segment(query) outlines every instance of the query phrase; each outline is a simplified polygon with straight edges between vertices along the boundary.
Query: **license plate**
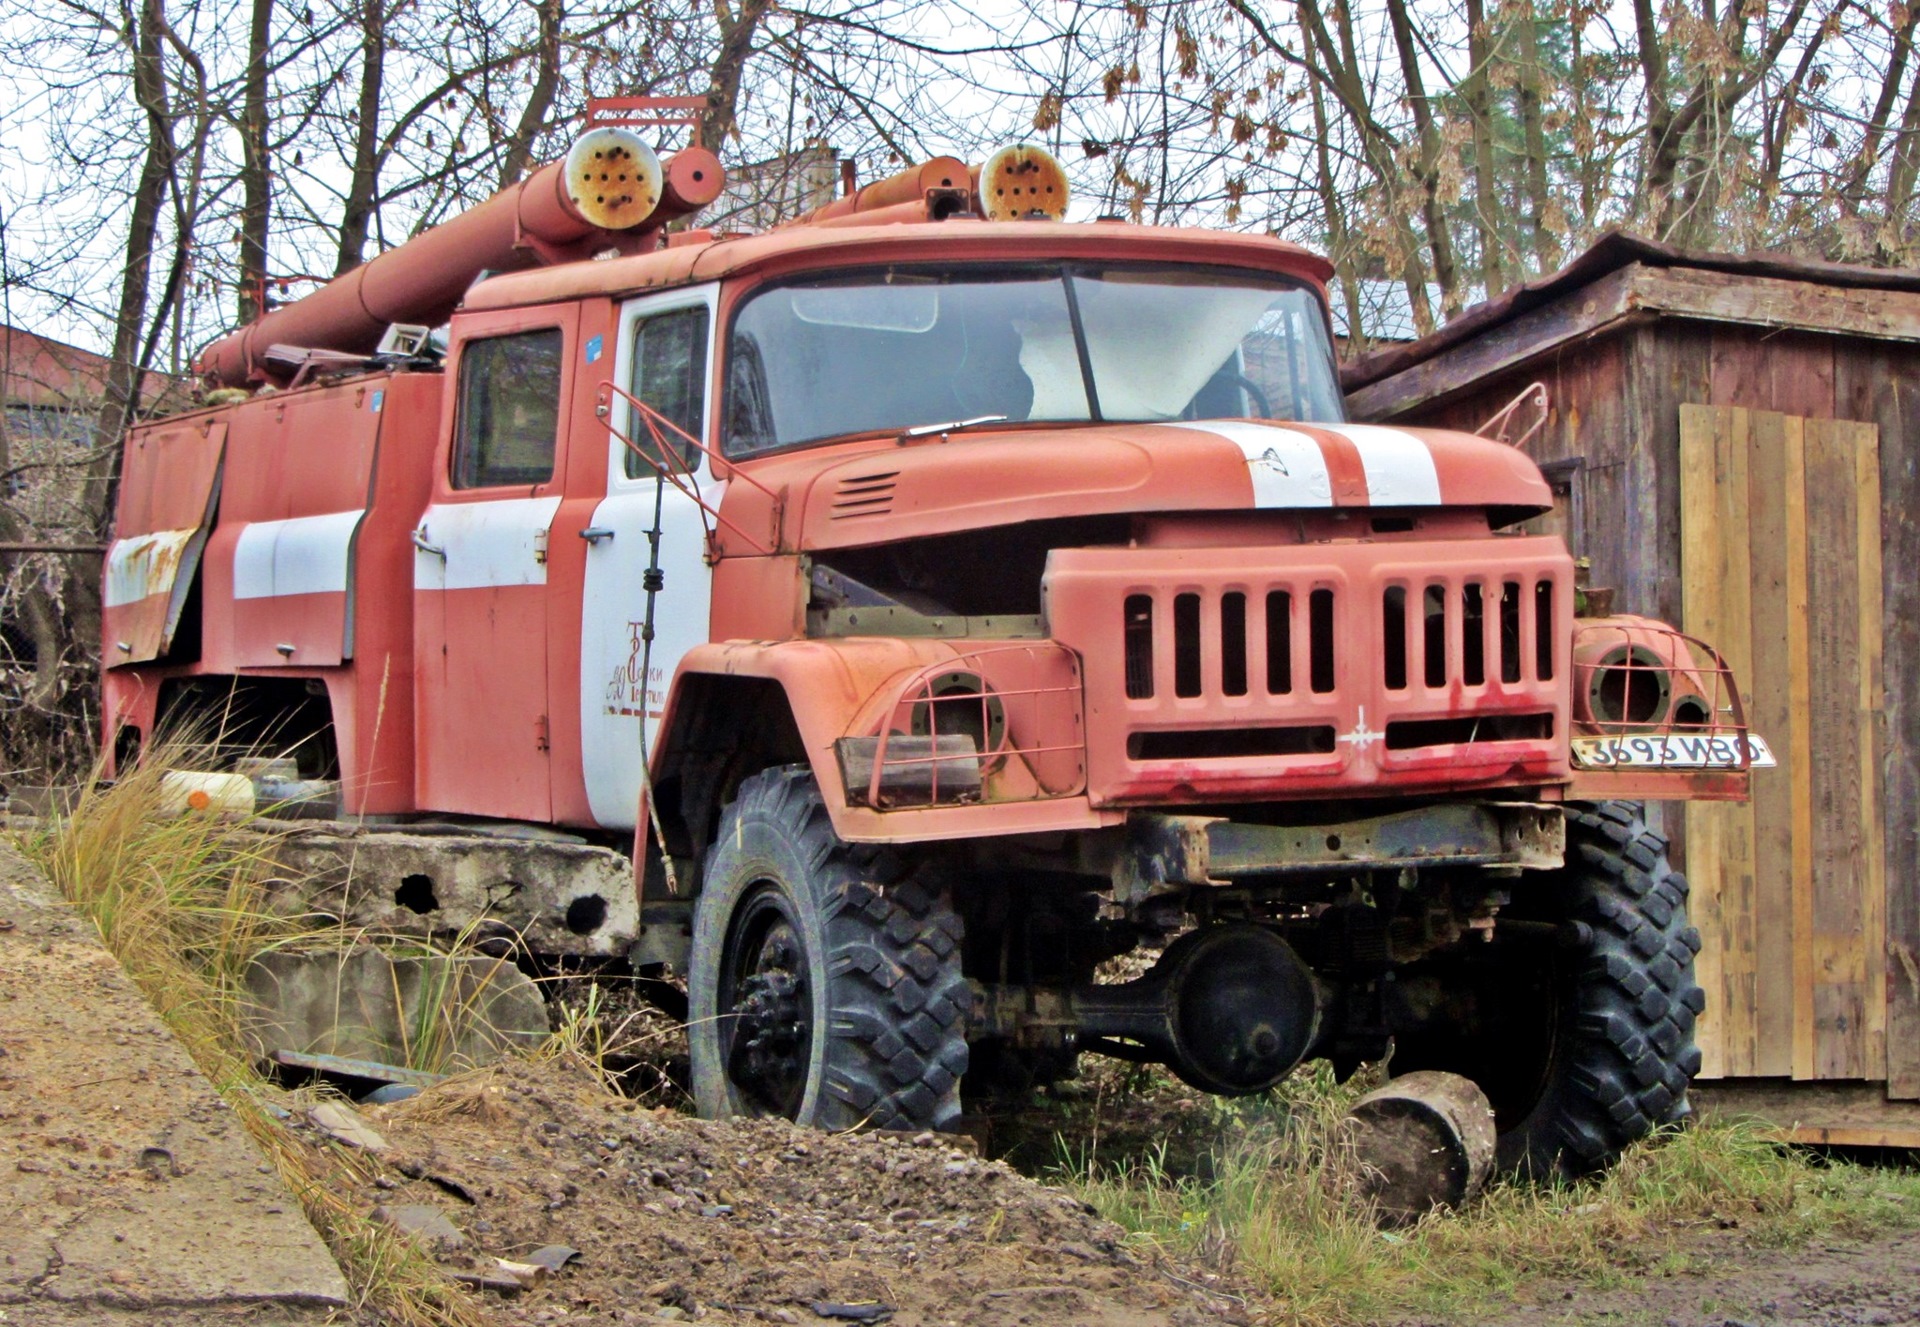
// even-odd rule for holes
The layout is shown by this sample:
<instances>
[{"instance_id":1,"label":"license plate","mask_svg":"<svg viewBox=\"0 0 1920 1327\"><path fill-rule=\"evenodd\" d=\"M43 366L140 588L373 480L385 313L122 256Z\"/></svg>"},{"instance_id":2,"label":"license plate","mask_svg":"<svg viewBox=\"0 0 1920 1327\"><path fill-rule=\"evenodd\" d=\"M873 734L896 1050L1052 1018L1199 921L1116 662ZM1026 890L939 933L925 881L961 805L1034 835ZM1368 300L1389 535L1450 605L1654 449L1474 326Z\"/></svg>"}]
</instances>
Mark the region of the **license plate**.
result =
<instances>
[{"instance_id":1,"label":"license plate","mask_svg":"<svg viewBox=\"0 0 1920 1327\"><path fill-rule=\"evenodd\" d=\"M1662 736L1623 736L1574 738L1571 745L1574 764L1587 769L1635 768L1640 769L1736 769L1742 767L1741 748L1743 741L1748 753L1747 766L1753 768L1773 768L1777 761L1763 739L1750 733L1743 737L1733 734L1695 736L1673 734Z\"/></svg>"}]
</instances>

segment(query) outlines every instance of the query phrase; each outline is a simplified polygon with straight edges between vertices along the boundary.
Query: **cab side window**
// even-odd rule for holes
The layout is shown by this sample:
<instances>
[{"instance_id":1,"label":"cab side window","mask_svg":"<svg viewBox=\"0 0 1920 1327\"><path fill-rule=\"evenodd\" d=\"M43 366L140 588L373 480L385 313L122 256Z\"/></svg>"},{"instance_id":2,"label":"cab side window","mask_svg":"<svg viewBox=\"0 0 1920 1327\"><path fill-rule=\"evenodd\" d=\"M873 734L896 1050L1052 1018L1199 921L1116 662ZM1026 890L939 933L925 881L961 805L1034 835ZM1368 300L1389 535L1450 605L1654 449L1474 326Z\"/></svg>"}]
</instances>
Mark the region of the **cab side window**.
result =
<instances>
[{"instance_id":1,"label":"cab side window","mask_svg":"<svg viewBox=\"0 0 1920 1327\"><path fill-rule=\"evenodd\" d=\"M705 410L709 309L699 306L664 313L636 324L632 354L631 394L677 428L694 437L701 438ZM634 412L623 464L627 478L642 478L658 473L648 459L666 461L674 471L698 471L701 455L685 438L663 426L660 431L669 448L665 456L646 420Z\"/></svg>"},{"instance_id":2,"label":"cab side window","mask_svg":"<svg viewBox=\"0 0 1920 1327\"><path fill-rule=\"evenodd\" d=\"M563 336L559 329L542 329L466 342L460 356L458 418L451 480L456 489L536 485L550 481L554 471L562 386Z\"/></svg>"}]
</instances>

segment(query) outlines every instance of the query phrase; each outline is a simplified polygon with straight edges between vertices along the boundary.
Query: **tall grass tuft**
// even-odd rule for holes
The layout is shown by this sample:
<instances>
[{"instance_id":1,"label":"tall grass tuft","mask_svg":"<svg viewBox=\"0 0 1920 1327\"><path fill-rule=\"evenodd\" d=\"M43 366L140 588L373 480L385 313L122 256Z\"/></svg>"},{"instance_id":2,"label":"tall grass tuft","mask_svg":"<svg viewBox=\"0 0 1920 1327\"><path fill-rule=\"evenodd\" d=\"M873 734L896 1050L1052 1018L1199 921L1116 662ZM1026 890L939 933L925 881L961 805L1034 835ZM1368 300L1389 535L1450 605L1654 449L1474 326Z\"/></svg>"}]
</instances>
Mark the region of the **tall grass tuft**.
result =
<instances>
[{"instance_id":1,"label":"tall grass tuft","mask_svg":"<svg viewBox=\"0 0 1920 1327\"><path fill-rule=\"evenodd\" d=\"M490 1318L417 1247L375 1222L347 1198L366 1163L337 1149L309 1149L270 1108L279 1090L258 1073L239 1035L246 968L265 948L291 940L294 926L265 908L262 881L279 870L272 862L273 835L256 822L204 814L168 815L162 780L165 770L187 765L186 746L154 745L135 768L110 785L95 774L79 789L70 813L26 835L22 845L59 890L90 918L106 944L260 1146L336 1256L361 1307L404 1327L484 1327Z\"/></svg>"},{"instance_id":2,"label":"tall grass tuft","mask_svg":"<svg viewBox=\"0 0 1920 1327\"><path fill-rule=\"evenodd\" d=\"M1218 1103L1218 1146L1194 1173L1171 1174L1160 1155L1101 1165L1063 1148L1059 1171L1076 1192L1140 1240L1248 1277L1282 1301L1289 1322L1332 1327L1409 1315L1461 1319L1544 1278L1602 1282L1687 1262L1704 1231L1737 1228L1746 1239L1783 1246L1820 1234L1856 1234L1912 1221L1920 1203L1920 1172L1815 1164L1805 1154L1772 1141L1765 1127L1753 1122L1710 1123L1668 1131L1631 1148L1615 1168L1593 1179L1553 1186L1503 1179L1461 1213L1434 1213L1409 1230L1381 1232L1369 1212L1342 1201L1343 1169L1354 1163L1336 1143L1339 1119L1364 1090L1358 1084L1336 1085L1326 1065L1305 1068L1269 1097L1248 1103Z\"/></svg>"}]
</instances>

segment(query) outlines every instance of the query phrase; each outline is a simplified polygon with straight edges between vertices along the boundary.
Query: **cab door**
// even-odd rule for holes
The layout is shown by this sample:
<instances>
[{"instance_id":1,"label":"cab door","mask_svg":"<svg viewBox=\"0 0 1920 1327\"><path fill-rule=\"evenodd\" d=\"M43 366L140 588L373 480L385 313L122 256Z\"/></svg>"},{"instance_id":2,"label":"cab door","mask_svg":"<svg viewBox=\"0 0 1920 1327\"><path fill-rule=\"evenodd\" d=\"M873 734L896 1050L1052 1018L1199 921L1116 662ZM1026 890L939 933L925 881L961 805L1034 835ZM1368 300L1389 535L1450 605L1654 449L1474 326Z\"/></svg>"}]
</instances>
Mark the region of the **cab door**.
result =
<instances>
[{"instance_id":1,"label":"cab door","mask_svg":"<svg viewBox=\"0 0 1920 1327\"><path fill-rule=\"evenodd\" d=\"M581 624L580 716L583 771L593 819L603 827L634 828L639 804L643 724L648 752L655 751L665 696L682 657L709 638L712 572L706 562L708 517L692 495L717 508L724 488L700 453L672 434L667 435L675 454L665 454L625 402L615 397L611 433L606 437L607 488L582 535L588 539ZM678 427L710 444L716 287L695 287L623 303L612 380ZM657 525L661 587L655 597L650 658L644 637L647 615L646 583ZM668 482L653 462L665 465L677 482Z\"/></svg>"},{"instance_id":2,"label":"cab door","mask_svg":"<svg viewBox=\"0 0 1920 1327\"><path fill-rule=\"evenodd\" d=\"M451 413L433 494L414 535L416 729L420 807L512 819L549 820L552 812L547 672L548 544L564 472L562 421L569 408L578 325L577 305L560 305L463 317L457 321L451 366Z\"/></svg>"}]
</instances>

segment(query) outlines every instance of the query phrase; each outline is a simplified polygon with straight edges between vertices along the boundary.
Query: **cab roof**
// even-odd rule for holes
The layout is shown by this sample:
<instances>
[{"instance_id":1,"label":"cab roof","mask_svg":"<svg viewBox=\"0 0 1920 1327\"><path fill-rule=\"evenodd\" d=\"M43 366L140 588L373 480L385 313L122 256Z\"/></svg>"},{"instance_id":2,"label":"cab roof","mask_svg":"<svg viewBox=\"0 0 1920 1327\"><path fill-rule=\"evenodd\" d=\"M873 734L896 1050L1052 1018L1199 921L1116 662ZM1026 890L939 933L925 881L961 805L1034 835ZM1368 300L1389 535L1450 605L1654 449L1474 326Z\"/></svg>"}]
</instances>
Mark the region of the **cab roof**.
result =
<instances>
[{"instance_id":1,"label":"cab roof","mask_svg":"<svg viewBox=\"0 0 1920 1327\"><path fill-rule=\"evenodd\" d=\"M493 277L474 285L463 302L465 310L499 309L599 297L617 297L749 274L774 274L813 269L920 261L963 262L1064 259L1106 261L1172 261L1244 268L1287 275L1323 286L1334 270L1325 259L1300 246L1268 236L1193 228L1150 227L1121 222L978 221L959 218L929 223L786 227L761 234L684 244L652 252L597 261L579 261Z\"/></svg>"}]
</instances>

